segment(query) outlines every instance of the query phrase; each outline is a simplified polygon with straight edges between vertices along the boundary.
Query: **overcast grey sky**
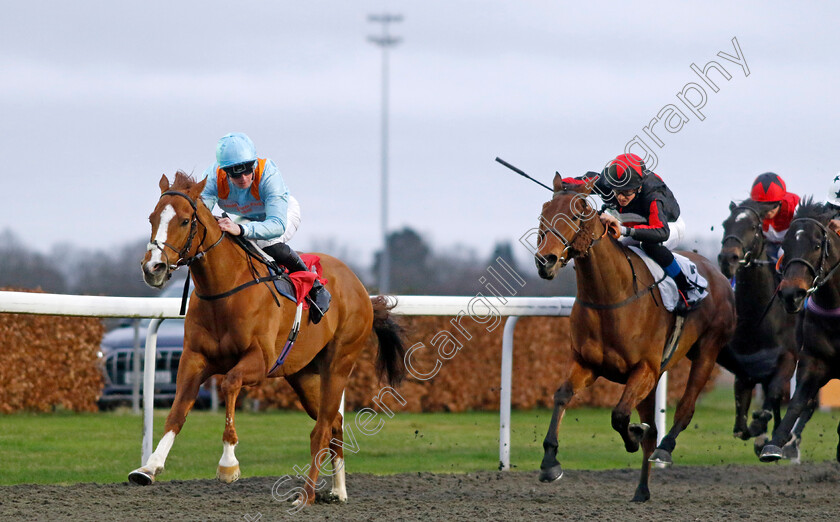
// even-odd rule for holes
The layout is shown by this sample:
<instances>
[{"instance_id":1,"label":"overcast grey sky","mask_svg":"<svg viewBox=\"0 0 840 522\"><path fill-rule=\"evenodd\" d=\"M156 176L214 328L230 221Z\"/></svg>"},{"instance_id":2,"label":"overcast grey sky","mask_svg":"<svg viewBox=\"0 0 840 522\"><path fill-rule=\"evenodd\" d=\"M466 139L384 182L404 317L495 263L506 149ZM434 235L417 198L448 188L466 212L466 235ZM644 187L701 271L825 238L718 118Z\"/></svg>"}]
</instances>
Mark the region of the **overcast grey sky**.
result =
<instances>
[{"instance_id":1,"label":"overcast grey sky","mask_svg":"<svg viewBox=\"0 0 840 522\"><path fill-rule=\"evenodd\" d=\"M476 0L368 1L113 1L4 1L0 28L0 152L5 190L0 230L11 229L29 246L46 252L53 244L71 242L86 247L106 247L149 236L147 217L157 201L159 175L182 169L199 175L214 159L215 141L225 133L237 130L251 135L260 156L274 159L303 208L303 224L291 245L303 249L332 237L365 264L380 243L379 198L380 51L365 39L380 29L367 21L367 14L386 10L404 15L393 31L405 40L391 53L391 228L414 227L440 251L462 242L486 256L496 240L516 240L532 227L549 192L515 175L492 160L498 155L549 184L555 170L572 176L599 168L639 134L659 158L656 170L672 188L682 206L689 234L706 235L725 218L729 199L746 197L753 177L770 169L780 174L793 192L823 196L829 179L840 170L838 122L840 82L840 8L823 2L638 2L634 3ZM658 148L642 129L669 103L679 107L689 119L677 133L653 129L665 145ZM691 81L704 87L708 97L701 122L676 96ZM689 67L693 63L702 68L714 59L732 75L730 81L711 71L720 92L714 93ZM751 74L716 53L736 54L731 39L736 36Z\"/></svg>"}]
</instances>

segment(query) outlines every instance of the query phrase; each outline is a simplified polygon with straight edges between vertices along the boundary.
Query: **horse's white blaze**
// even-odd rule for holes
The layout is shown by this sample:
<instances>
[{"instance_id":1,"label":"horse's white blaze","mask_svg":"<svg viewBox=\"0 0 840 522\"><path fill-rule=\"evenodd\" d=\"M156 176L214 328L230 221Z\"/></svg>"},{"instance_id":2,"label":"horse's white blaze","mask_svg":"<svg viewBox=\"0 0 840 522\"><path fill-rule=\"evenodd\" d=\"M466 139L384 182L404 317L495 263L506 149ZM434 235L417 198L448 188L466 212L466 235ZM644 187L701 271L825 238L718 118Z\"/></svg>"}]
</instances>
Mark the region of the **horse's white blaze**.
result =
<instances>
[{"instance_id":1,"label":"horse's white blaze","mask_svg":"<svg viewBox=\"0 0 840 522\"><path fill-rule=\"evenodd\" d=\"M749 217L749 213L746 211L744 211L737 216L735 221L738 222L743 220Z\"/></svg>"},{"instance_id":2,"label":"horse's white blaze","mask_svg":"<svg viewBox=\"0 0 840 522\"><path fill-rule=\"evenodd\" d=\"M227 442L224 442L223 454L219 462L219 466L231 467L239 465L234 453L235 444L231 444Z\"/></svg>"},{"instance_id":3,"label":"horse's white blaze","mask_svg":"<svg viewBox=\"0 0 840 522\"><path fill-rule=\"evenodd\" d=\"M165 461L174 442L175 434L173 431L168 431L161 439L155 451L149 458L145 466L147 468L153 472L157 472L158 469L164 468Z\"/></svg>"},{"instance_id":4,"label":"horse's white blaze","mask_svg":"<svg viewBox=\"0 0 840 522\"><path fill-rule=\"evenodd\" d=\"M153 243L151 243L147 246L147 250L151 250L152 254L146 267L150 267L158 263L163 262L162 253L162 247L157 247L156 245L163 245L167 238L167 234L169 223L176 215L173 205L167 205L161 212L159 225Z\"/></svg>"},{"instance_id":5,"label":"horse's white blaze","mask_svg":"<svg viewBox=\"0 0 840 522\"><path fill-rule=\"evenodd\" d=\"M795 238L798 242L801 239L805 232L804 230L800 230L796 232Z\"/></svg>"},{"instance_id":6,"label":"horse's white blaze","mask_svg":"<svg viewBox=\"0 0 840 522\"><path fill-rule=\"evenodd\" d=\"M347 495L345 478L344 459L336 457L333 461L334 470L333 481L333 486L331 490L332 495L336 496L342 502L347 500Z\"/></svg>"}]
</instances>

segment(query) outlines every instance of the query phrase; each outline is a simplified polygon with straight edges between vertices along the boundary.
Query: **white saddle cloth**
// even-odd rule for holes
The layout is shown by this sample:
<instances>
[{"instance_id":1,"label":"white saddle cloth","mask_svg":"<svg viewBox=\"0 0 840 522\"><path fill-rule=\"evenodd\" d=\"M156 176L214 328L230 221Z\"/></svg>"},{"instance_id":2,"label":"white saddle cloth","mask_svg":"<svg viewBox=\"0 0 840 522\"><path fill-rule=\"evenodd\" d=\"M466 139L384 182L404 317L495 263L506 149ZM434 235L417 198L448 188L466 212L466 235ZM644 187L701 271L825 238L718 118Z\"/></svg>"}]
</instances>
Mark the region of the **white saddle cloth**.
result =
<instances>
[{"instance_id":1,"label":"white saddle cloth","mask_svg":"<svg viewBox=\"0 0 840 522\"><path fill-rule=\"evenodd\" d=\"M691 302L698 302L708 295L708 282L699 272L695 264L684 256L674 253L674 256L688 280L695 285L686 297ZM675 281L670 277L666 277L658 285L663 304L668 311L673 311L677 304L679 298L679 294ZM641 257L647 266L654 280L658 280L662 278L665 270L661 267L638 247L634 246L627 246L634 252Z\"/></svg>"}]
</instances>

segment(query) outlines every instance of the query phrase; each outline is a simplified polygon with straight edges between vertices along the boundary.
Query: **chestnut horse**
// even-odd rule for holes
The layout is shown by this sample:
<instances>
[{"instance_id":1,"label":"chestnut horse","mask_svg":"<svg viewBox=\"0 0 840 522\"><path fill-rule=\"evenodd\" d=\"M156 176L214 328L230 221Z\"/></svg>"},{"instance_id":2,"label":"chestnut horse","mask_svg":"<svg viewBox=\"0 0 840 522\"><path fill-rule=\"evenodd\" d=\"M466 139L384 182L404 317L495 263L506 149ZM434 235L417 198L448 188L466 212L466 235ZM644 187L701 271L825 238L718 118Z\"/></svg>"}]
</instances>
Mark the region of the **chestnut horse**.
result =
<instances>
[{"instance_id":1,"label":"chestnut horse","mask_svg":"<svg viewBox=\"0 0 840 522\"><path fill-rule=\"evenodd\" d=\"M543 445L545 452L539 478L545 483L562 477L562 468L557 459L559 426L568 405L576 393L601 377L625 385L622 397L612 413L612 426L620 435L628 452L634 452L643 447L641 476L632 501L643 502L650 498L648 483L651 461L669 465L678 434L688 426L693 415L697 398L709 378L720 350L730 338L735 327L734 297L729 283L708 260L696 254L682 253L692 260L708 282L709 295L686 317L681 338L672 356L662 368L663 350L675 324L675 316L665 309L646 265L639 257L607 233L595 210L586 198L592 185L566 185L558 174L554 179L554 197L542 207L536 262L539 274L543 279L552 279L571 259L575 260L577 295L570 319L572 354L573 359L567 379L554 394L554 409ZM677 406L673 425L656 450L655 389L661 374L686 357L692 362L686 389ZM638 411L642 424L630 424L630 417L634 407Z\"/></svg>"},{"instance_id":2,"label":"chestnut horse","mask_svg":"<svg viewBox=\"0 0 840 522\"><path fill-rule=\"evenodd\" d=\"M224 298L209 300L201 296L218 296L267 275L266 267L249 261L248 254L219 229L216 220L199 198L207 180L198 183L179 170L171 186L165 174L160 181L161 196L149 219L152 227L151 241L142 263L143 277L148 286L160 288L168 278L171 271L181 265L189 265L195 288L186 316L184 346L177 374L175 399L165 424L163 437L146 463L129 475L130 482L148 485L163 471L165 460L193 405L201 384L213 375L224 374L221 385L226 405L226 421L223 437L223 453L217 469L217 479L227 483L237 480L241 470L233 451L238 441L234 423L235 404L241 387L260 384L276 360L292 327L296 311L296 303L282 298L275 300L271 284L253 284ZM344 480L342 415L338 413L343 391L361 350L373 343L373 332L378 340L378 368L393 386L404 376L404 347L401 330L390 315L385 299L369 297L364 286L347 266L333 257L319 254L332 297L332 305L319 324L313 324L305 317L295 344L285 361L270 377L286 377L306 411L316 422L310 438L311 463L304 491L296 502L312 503L315 498L314 486L329 455L333 468L333 495L343 502L347 497Z\"/></svg>"},{"instance_id":3,"label":"chestnut horse","mask_svg":"<svg viewBox=\"0 0 840 522\"><path fill-rule=\"evenodd\" d=\"M835 213L808 197L799 207L782 243L784 254L779 263L783 278L779 288L779 294L788 313L799 313L797 328L797 341L801 348L796 378L796 389L783 419L760 454L760 460L766 462L775 461L785 457L783 446L794 436L799 436L816 405L817 392L831 379L840 378L840 237L827 226ZM836 459L840 462L840 441L837 448Z\"/></svg>"},{"instance_id":4,"label":"chestnut horse","mask_svg":"<svg viewBox=\"0 0 840 522\"><path fill-rule=\"evenodd\" d=\"M744 441L756 436L756 449L759 453L766 439L769 419L774 419L774 429L781 421L781 405L786 385L794 374L798 355L795 333L796 316L786 313L781 302L775 299L776 279L774 261L769 259L765 249L766 243L762 229L763 218L774 205L747 199L739 205L730 203L730 216L723 222L724 236L718 260L721 271L728 278L735 278L735 291L737 326L732 340L721 352L717 362L735 375L734 389L736 416L733 434ZM753 412L753 422L747 426L747 418L753 390L756 385L761 385L764 391L764 401L761 411Z\"/></svg>"}]
</instances>

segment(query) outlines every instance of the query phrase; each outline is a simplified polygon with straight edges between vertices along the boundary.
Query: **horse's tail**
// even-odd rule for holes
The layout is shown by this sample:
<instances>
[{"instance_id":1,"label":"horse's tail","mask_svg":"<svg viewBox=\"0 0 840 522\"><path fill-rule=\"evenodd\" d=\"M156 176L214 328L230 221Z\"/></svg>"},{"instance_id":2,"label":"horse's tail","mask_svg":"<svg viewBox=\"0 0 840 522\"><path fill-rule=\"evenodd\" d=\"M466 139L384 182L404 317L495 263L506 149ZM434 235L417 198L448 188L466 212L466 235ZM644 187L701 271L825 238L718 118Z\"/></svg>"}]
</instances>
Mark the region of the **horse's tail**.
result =
<instances>
[{"instance_id":1,"label":"horse's tail","mask_svg":"<svg viewBox=\"0 0 840 522\"><path fill-rule=\"evenodd\" d=\"M396 386L404 379L406 372L404 360L405 352L405 332L403 328L395 319L390 312L397 304L389 304L387 299L382 295L371 298L374 314L373 329L378 339L379 346L376 365L379 378L385 376L389 385Z\"/></svg>"}]
</instances>

